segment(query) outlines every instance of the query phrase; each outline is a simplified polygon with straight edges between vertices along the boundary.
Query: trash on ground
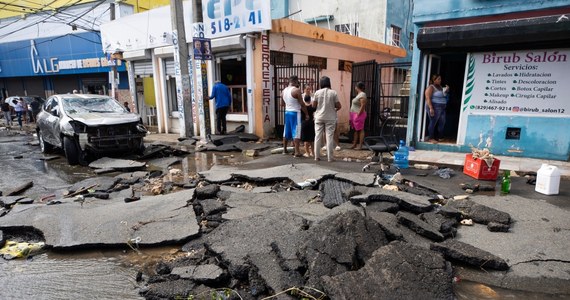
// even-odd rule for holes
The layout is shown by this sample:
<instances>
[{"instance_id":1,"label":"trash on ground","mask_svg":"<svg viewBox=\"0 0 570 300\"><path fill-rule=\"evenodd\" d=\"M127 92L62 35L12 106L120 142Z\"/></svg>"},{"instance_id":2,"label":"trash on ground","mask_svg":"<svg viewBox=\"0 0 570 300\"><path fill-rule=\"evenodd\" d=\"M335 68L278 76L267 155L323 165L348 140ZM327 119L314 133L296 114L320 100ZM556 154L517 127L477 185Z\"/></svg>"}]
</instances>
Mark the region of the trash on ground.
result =
<instances>
[{"instance_id":1,"label":"trash on ground","mask_svg":"<svg viewBox=\"0 0 570 300\"><path fill-rule=\"evenodd\" d=\"M381 188L385 190L395 191L399 191L399 190L398 186L394 185L385 185Z\"/></svg>"},{"instance_id":2,"label":"trash on ground","mask_svg":"<svg viewBox=\"0 0 570 300\"><path fill-rule=\"evenodd\" d=\"M441 178L446 179L452 178L450 177L454 175L454 171L452 169L448 168L443 168L445 169L439 169L434 172L433 175L437 175Z\"/></svg>"},{"instance_id":3,"label":"trash on ground","mask_svg":"<svg viewBox=\"0 0 570 300\"><path fill-rule=\"evenodd\" d=\"M312 187L316 185L318 181L315 179L308 179L303 182L298 183L296 184L302 188L302 189Z\"/></svg>"},{"instance_id":4,"label":"trash on ground","mask_svg":"<svg viewBox=\"0 0 570 300\"><path fill-rule=\"evenodd\" d=\"M471 219L464 219L460 221L460 224L468 226L473 226L473 220Z\"/></svg>"},{"instance_id":5,"label":"trash on ground","mask_svg":"<svg viewBox=\"0 0 570 300\"><path fill-rule=\"evenodd\" d=\"M45 244L44 242L33 243L21 242L10 241L6 241L4 247L0 249L0 254L3 258L8 260L18 258L26 258L30 256L34 255L38 253L44 248Z\"/></svg>"}]
</instances>

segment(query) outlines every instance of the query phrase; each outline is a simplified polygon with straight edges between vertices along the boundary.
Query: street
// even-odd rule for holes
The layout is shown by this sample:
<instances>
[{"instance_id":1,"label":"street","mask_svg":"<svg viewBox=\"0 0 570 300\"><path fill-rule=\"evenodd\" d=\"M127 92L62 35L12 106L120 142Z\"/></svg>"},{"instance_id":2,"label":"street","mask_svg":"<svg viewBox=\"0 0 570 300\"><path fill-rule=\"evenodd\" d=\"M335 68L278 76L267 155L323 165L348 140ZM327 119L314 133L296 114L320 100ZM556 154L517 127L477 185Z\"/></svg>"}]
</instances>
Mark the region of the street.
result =
<instances>
[{"instance_id":1,"label":"street","mask_svg":"<svg viewBox=\"0 0 570 300\"><path fill-rule=\"evenodd\" d=\"M31 134L5 135L0 138L1 163L0 188L4 193L23 182L33 181L33 186L21 194L34 200L33 204L18 204L10 207L0 219L0 226L5 236L42 240L48 245L48 251L26 260L2 261L0 281L11 288L2 291L5 297L39 296L50 283L58 286L52 297L77 298L87 294L96 298L118 297L132 299L195 294L209 290L207 286L225 285L241 295L257 298L304 284L323 288L331 298L349 295L358 297L371 292L363 285L359 291L349 291L346 285L353 280L346 271L345 250L360 258L352 263L362 278L370 278L364 285L376 285L381 278L373 271L391 266L376 265L381 255L389 261L409 260L413 267L416 257L437 256L430 248L445 235L454 241L476 246L488 254L476 254L501 264L505 261L510 271L470 268L446 255L456 268L452 274L443 269L432 275L432 287L417 285L413 276L390 284L409 285L413 294L421 291L446 298L451 293L461 300L480 297L562 299L568 298L568 234L567 221L569 186L562 183L559 196L545 196L535 193L525 178L513 178L512 195L500 196L498 191L474 193L466 200L453 201L453 197L464 194L459 183L489 183L470 179L457 170L450 179L442 179L423 170L410 169L402 170L403 182L394 184L401 192L384 191L374 186L377 169L366 173L360 172L364 162L338 160L332 164L268 153L274 144L250 144L261 149L259 158L252 159L235 152L220 153L202 152L146 160L149 167L97 175L95 169L83 166L68 166L61 153L53 153L57 158L44 161L38 147L29 143L35 141ZM430 220L444 203L432 202L439 193L449 205L457 202L476 222L475 226L453 225L451 232ZM188 277L188 268L199 266L224 274L217 277L197 278L199 271ZM510 232L489 232L486 222L504 222ZM335 236L340 231L331 229L345 223L355 227L345 228L351 234ZM243 277L233 269L241 266L258 270ZM79 196L67 197L65 191L81 191L84 186L91 187ZM395 257L401 249L413 249L414 256ZM300 276L306 267L311 275L306 282ZM314 251L330 251L331 261ZM295 272L285 276L281 269L294 267ZM161 170L165 175L152 178L152 170ZM240 286L229 285L228 276L240 282ZM134 190L140 199L128 202ZM450 251L456 246L440 243ZM308 189L299 189L299 184L309 184ZM334 238L319 241L320 235ZM120 160L111 160L111 164L119 165ZM151 187L160 189L153 196ZM406 274L420 272L411 268ZM257 284L256 276L264 279Z\"/></svg>"}]
</instances>

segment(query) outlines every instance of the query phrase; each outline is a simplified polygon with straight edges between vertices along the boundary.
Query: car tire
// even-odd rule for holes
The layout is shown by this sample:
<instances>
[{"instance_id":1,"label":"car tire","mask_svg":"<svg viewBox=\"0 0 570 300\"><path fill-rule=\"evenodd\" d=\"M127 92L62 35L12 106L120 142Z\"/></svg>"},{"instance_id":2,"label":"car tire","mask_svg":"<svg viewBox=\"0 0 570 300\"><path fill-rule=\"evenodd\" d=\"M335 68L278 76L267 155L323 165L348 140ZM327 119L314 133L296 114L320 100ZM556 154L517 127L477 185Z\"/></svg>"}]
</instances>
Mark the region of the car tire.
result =
<instances>
[{"instance_id":1,"label":"car tire","mask_svg":"<svg viewBox=\"0 0 570 300\"><path fill-rule=\"evenodd\" d=\"M53 150L53 146L45 141L43 138L40 130L37 132L40 149L42 153L48 153L52 151Z\"/></svg>"},{"instance_id":2,"label":"car tire","mask_svg":"<svg viewBox=\"0 0 570 300\"><path fill-rule=\"evenodd\" d=\"M67 160L70 165L75 165L80 164L81 160L82 153L76 141L71 138L67 136L63 138L63 142L64 150Z\"/></svg>"},{"instance_id":3,"label":"car tire","mask_svg":"<svg viewBox=\"0 0 570 300\"><path fill-rule=\"evenodd\" d=\"M143 139L141 137L140 143L139 141L139 146L136 151L136 154L140 155L144 154L145 149L146 149Z\"/></svg>"}]
</instances>

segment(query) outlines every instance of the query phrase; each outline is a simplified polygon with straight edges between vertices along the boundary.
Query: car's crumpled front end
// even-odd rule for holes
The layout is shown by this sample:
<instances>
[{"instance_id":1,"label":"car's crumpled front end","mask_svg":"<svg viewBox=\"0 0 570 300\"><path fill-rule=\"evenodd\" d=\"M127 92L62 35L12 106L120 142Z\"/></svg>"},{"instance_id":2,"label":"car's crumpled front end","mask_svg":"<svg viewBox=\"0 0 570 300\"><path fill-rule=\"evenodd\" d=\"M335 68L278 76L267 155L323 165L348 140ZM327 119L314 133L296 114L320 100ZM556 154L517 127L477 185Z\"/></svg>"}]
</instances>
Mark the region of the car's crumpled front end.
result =
<instances>
[{"instance_id":1,"label":"car's crumpled front end","mask_svg":"<svg viewBox=\"0 0 570 300\"><path fill-rule=\"evenodd\" d=\"M76 120L71 120L66 124L61 125L65 135L74 136L77 140L81 150L97 154L99 153L124 152L138 152L144 149L143 139L147 131L140 121L106 125L104 121L99 124L92 124L88 125Z\"/></svg>"}]
</instances>

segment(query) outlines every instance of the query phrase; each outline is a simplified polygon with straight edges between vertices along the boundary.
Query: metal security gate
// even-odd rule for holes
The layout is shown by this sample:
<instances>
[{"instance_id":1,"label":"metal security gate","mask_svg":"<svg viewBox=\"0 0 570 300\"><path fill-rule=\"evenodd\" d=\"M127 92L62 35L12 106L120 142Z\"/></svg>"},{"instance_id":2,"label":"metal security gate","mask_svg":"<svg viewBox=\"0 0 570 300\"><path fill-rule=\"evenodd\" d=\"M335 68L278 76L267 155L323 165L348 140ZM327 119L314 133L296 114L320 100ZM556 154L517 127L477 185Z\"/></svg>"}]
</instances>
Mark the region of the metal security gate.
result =
<instances>
[{"instance_id":1,"label":"metal security gate","mask_svg":"<svg viewBox=\"0 0 570 300\"><path fill-rule=\"evenodd\" d=\"M351 100L355 95L354 87L358 81L364 82L368 99L368 117L365 126L366 135L378 135L383 121L389 118L396 121L399 127L396 131L398 138L405 139L407 128L407 119L408 113L411 63L400 63L378 64L374 61L367 61L353 64L352 71L352 77Z\"/></svg>"},{"instance_id":2,"label":"metal security gate","mask_svg":"<svg viewBox=\"0 0 570 300\"><path fill-rule=\"evenodd\" d=\"M288 80L290 76L297 75L300 83L300 90L306 84L310 85L315 92L318 89L320 69L316 66L304 65L296 65L292 66L274 66L274 91L275 97L274 101L275 107L275 134L278 139L283 137L284 123L284 117L285 107L281 105L282 103L281 91L287 87L289 83Z\"/></svg>"}]
</instances>

